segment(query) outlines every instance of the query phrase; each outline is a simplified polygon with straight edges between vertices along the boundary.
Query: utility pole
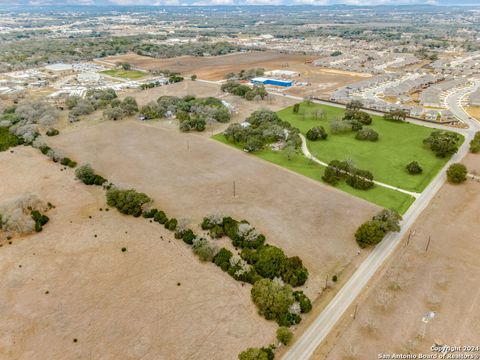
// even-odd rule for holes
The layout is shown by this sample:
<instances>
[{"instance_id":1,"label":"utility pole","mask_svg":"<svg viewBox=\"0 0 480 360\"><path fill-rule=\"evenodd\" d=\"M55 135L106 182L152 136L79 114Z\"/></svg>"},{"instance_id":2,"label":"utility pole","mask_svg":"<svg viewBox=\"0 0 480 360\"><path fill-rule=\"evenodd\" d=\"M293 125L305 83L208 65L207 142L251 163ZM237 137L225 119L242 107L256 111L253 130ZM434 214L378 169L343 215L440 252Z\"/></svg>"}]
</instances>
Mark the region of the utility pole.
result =
<instances>
[{"instance_id":1,"label":"utility pole","mask_svg":"<svg viewBox=\"0 0 480 360\"><path fill-rule=\"evenodd\" d=\"M358 307L358 302L355 307L354 313L353 316L354 321L356 318Z\"/></svg>"},{"instance_id":2,"label":"utility pole","mask_svg":"<svg viewBox=\"0 0 480 360\"><path fill-rule=\"evenodd\" d=\"M236 195L236 184L234 180L233 182L233 196L235 199Z\"/></svg>"}]
</instances>

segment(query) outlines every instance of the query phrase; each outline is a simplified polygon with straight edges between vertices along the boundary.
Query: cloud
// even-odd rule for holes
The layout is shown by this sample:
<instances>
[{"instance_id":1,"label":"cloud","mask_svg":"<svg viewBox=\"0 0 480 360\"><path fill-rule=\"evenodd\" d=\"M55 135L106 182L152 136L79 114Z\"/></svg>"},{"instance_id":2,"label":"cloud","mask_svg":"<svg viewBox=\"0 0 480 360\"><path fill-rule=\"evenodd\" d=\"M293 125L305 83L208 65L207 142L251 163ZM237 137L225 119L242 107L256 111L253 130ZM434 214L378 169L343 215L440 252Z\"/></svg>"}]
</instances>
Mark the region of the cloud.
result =
<instances>
[{"instance_id":1,"label":"cloud","mask_svg":"<svg viewBox=\"0 0 480 360\"><path fill-rule=\"evenodd\" d=\"M313 5L319 6L323 5L327 5L329 4L329 0L293 0L294 4L298 4Z\"/></svg>"},{"instance_id":2,"label":"cloud","mask_svg":"<svg viewBox=\"0 0 480 360\"><path fill-rule=\"evenodd\" d=\"M282 0L245 0L241 2L241 5L280 5L282 4Z\"/></svg>"},{"instance_id":3,"label":"cloud","mask_svg":"<svg viewBox=\"0 0 480 360\"><path fill-rule=\"evenodd\" d=\"M192 5L199 6L206 6L225 5L233 5L235 4L233 0L210 0L206 1L201 1L193 3Z\"/></svg>"}]
</instances>

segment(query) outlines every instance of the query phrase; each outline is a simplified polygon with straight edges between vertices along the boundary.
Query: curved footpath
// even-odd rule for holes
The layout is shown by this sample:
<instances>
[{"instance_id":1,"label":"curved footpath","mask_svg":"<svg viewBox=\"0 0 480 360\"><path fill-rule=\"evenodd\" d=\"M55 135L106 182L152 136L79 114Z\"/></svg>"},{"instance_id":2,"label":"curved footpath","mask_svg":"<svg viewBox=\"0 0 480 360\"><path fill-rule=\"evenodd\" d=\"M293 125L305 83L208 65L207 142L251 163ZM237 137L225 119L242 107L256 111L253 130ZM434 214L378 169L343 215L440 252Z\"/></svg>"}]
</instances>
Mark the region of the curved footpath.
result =
<instances>
[{"instance_id":1,"label":"curved footpath","mask_svg":"<svg viewBox=\"0 0 480 360\"><path fill-rule=\"evenodd\" d=\"M306 139L304 135L303 134L299 134L302 140L302 143L301 148L304 155L309 159L317 163L326 167L328 166L328 164L320 160L312 155L308 149ZM396 187L380 182L374 180L373 183L379 186L398 191L407 194L416 198L417 198L422 194L418 193L412 192Z\"/></svg>"},{"instance_id":2,"label":"curved footpath","mask_svg":"<svg viewBox=\"0 0 480 360\"><path fill-rule=\"evenodd\" d=\"M480 130L480 124L465 113L460 102L465 93L461 93L446 101L454 104L450 109L459 119L469 125L469 130L459 130L465 137L465 141L457 152L421 194L416 199L403 218L400 232L388 234L382 242L376 246L347 282L327 306L297 340L291 346L282 358L285 360L304 360L309 359L320 344L327 336L336 324L353 303L372 277L396 248L406 233L443 185L446 179L446 168L453 163L461 161L468 151L470 142L475 132ZM432 124L421 124L432 128ZM441 125L437 128L446 128Z\"/></svg>"}]
</instances>

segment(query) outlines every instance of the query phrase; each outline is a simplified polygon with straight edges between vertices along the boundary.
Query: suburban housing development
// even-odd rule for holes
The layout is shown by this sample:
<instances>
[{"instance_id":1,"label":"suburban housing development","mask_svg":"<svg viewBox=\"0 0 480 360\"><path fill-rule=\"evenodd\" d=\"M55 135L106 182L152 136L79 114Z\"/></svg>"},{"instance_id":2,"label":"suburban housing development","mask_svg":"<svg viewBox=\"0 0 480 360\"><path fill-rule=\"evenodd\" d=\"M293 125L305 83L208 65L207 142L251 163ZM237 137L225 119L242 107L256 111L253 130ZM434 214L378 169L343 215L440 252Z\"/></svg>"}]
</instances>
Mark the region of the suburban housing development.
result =
<instances>
[{"instance_id":1,"label":"suburban housing development","mask_svg":"<svg viewBox=\"0 0 480 360\"><path fill-rule=\"evenodd\" d=\"M261 360L480 359L480 65L480 6L474 1L385 1L259 2L255 1L187 2L93 0L76 2L15 0L0 6L0 291L0 359L122 359Z\"/></svg>"}]
</instances>

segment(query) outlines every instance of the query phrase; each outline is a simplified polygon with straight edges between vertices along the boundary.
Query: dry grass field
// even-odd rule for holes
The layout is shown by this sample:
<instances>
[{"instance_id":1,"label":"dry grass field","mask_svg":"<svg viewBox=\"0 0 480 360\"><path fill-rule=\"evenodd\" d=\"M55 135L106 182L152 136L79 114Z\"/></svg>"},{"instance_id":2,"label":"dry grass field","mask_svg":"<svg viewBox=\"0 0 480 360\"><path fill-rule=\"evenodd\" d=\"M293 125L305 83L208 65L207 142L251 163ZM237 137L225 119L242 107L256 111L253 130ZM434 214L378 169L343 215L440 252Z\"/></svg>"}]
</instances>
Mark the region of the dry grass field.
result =
<instances>
[{"instance_id":1,"label":"dry grass field","mask_svg":"<svg viewBox=\"0 0 480 360\"><path fill-rule=\"evenodd\" d=\"M54 146L63 149L73 158L82 163L88 162L100 173L115 183L133 187L150 195L166 213L176 217L190 217L196 224L208 213L219 212L240 219L245 218L267 236L267 241L282 247L289 256L298 255L303 259L311 274L305 290L309 296L315 297L323 285L326 274L331 274L351 263L352 259L359 260L356 256L357 247L353 238L353 234L358 225L378 210L376 206L276 166L200 135L180 133L175 125L160 121L152 125L133 121L117 122L106 122L93 126L67 131L49 140ZM237 196L233 198L233 182L235 182Z\"/></svg>"},{"instance_id":2,"label":"dry grass field","mask_svg":"<svg viewBox=\"0 0 480 360\"><path fill-rule=\"evenodd\" d=\"M166 70L166 69L186 75L196 74L200 79L211 80L222 80L227 73L232 72L238 72L243 69L248 69L262 67L268 70L285 68L288 69L296 64L303 64L307 61L314 60L314 56L287 54L270 51L258 52L235 53L227 55L219 56L200 57L186 56L164 59L153 58L134 54L130 54L107 57L101 60L114 64L120 62L127 62L138 68L146 70Z\"/></svg>"},{"instance_id":3,"label":"dry grass field","mask_svg":"<svg viewBox=\"0 0 480 360\"><path fill-rule=\"evenodd\" d=\"M478 285L480 278L480 267L478 260L480 253L480 245L478 235L480 231L480 184L470 179L466 184L455 186L446 184L413 226L415 233L408 246L400 247L390 262L376 281L360 298L356 319L352 320L353 308L346 316L324 345L318 349L314 359L322 360L355 359L376 359L379 353L420 353L429 353L431 345L435 342L458 346L474 344L478 345L480 329L480 291ZM422 318L427 311L435 311L435 317L428 325L424 333ZM426 252L429 237L431 241ZM475 163L480 162L478 155Z\"/></svg>"},{"instance_id":4,"label":"dry grass field","mask_svg":"<svg viewBox=\"0 0 480 360\"><path fill-rule=\"evenodd\" d=\"M211 359L235 359L239 352L250 346L262 346L273 341L276 324L265 320L258 315L250 299L249 287L243 287L212 264L201 264L189 248L156 223L121 215L116 211L98 211L105 207L103 191L95 187L88 187L76 181L72 170L60 171L60 167L32 148L16 147L13 154L7 151L0 154L3 173L0 197L3 201L25 192L32 192L57 206L47 213L51 220L41 233L13 239L12 244L4 243L0 249L0 270L2 277L0 284L0 358L32 360L59 359L98 359L107 360L140 359L144 360Z\"/></svg>"}]
</instances>

